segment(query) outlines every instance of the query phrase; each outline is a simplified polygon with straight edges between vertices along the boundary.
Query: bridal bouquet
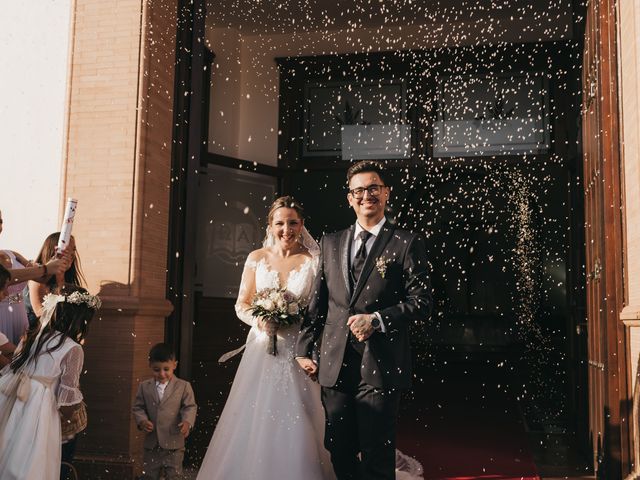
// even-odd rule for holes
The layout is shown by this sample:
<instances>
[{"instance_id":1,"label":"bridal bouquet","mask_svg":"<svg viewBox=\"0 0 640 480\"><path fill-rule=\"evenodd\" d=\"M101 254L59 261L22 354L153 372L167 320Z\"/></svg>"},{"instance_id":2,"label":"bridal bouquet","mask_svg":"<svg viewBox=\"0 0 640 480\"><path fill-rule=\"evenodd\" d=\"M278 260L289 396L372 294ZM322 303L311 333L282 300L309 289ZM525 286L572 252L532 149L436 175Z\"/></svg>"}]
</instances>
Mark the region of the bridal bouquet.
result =
<instances>
[{"instance_id":1,"label":"bridal bouquet","mask_svg":"<svg viewBox=\"0 0 640 480\"><path fill-rule=\"evenodd\" d=\"M296 296L286 289L272 288L268 288L258 291L254 296L251 305L249 309L254 317L261 317L274 322L280 326L289 326L301 321L304 313L304 306ZM277 335L272 335L268 344L267 352L272 355L277 355Z\"/></svg>"}]
</instances>

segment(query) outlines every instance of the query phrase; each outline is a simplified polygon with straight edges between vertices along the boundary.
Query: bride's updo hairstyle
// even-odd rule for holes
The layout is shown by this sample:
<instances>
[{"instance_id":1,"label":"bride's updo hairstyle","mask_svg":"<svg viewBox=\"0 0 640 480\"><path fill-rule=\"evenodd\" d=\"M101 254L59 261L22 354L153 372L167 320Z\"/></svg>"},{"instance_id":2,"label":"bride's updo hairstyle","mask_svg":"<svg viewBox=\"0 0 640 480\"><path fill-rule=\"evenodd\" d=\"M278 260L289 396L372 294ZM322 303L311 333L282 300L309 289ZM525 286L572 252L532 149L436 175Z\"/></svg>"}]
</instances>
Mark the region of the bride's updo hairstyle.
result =
<instances>
[{"instance_id":1,"label":"bride's updo hairstyle","mask_svg":"<svg viewBox=\"0 0 640 480\"><path fill-rule=\"evenodd\" d=\"M304 220L304 210L300 203L296 201L293 197L289 196L284 196L276 199L272 204L269 211L268 216L268 227L272 223L275 211L281 208L290 208L295 210L298 215L300 219Z\"/></svg>"}]
</instances>

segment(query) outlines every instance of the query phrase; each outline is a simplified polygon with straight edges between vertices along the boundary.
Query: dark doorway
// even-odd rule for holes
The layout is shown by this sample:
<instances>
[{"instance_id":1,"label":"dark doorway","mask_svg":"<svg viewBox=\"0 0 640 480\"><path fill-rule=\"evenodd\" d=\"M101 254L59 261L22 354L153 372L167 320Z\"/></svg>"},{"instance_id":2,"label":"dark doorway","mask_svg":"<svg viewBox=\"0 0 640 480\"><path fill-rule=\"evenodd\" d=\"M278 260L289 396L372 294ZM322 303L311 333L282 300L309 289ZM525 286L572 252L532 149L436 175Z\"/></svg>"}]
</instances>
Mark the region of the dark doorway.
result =
<instances>
[{"instance_id":1,"label":"dark doorway","mask_svg":"<svg viewBox=\"0 0 640 480\"><path fill-rule=\"evenodd\" d=\"M207 156L209 163L201 167L197 189L197 205L195 247L195 273L192 279L194 291L193 307L192 340L188 358L191 368L191 381L200 406L199 415L199 428L193 432L188 461L197 466L201 462L223 408L240 359L239 355L223 363L218 362L222 355L243 345L246 338L248 327L237 319L234 307L245 261L249 252L260 247L264 238L268 205L275 199L278 188L278 179L275 169L259 168L242 164L244 168L225 166L225 159L213 156Z\"/></svg>"},{"instance_id":2,"label":"dark doorway","mask_svg":"<svg viewBox=\"0 0 640 480\"><path fill-rule=\"evenodd\" d=\"M589 454L585 316L583 222L580 137L581 79L581 40L531 44L511 44L368 54L280 58L278 168L264 168L246 159L213 155L201 151L203 131L189 150L181 143L183 163L176 165L176 179L180 169L189 168L191 194L176 187L177 197L171 203L179 221L172 230L177 240L170 249L171 298L178 304L168 329L172 340L183 346L181 359L199 391L198 396L205 414L203 427L192 439L191 457L197 465L209 440L235 370L235 362L220 368L216 363L219 354L240 344L247 329L233 316L233 297L198 291L195 244L197 183L207 180L209 164L229 169L217 178L231 179L238 171L256 172L281 180L279 191L292 194L306 206L309 229L314 236L346 227L354 219L345 202L344 174L350 159L329 143L316 148L317 138L306 134L315 113L305 113L305 103L326 87L334 92L353 82L362 83L359 96L382 85L395 106L357 113L358 105L341 100L328 117L357 127L388 120L403 127L382 133L398 141L391 158L377 157L386 163L393 191L390 213L401 226L423 232L429 245L437 307L432 322L415 326L416 388L407 398L407 413L412 419L418 410L442 419L440 404L455 405L455 398L464 398L478 407L507 400L506 409L534 441L548 451L533 459L551 470L569 461L578 466ZM441 78L464 76L481 86L487 78L523 77L526 81L540 74L548 102L544 107L549 135L528 143L529 151L489 149L471 157L455 151L456 143L445 143L436 131L452 119L442 118ZM508 99L494 98L472 121L505 120L509 113ZM205 207L215 216L229 207L222 201ZM220 330L211 320L227 325ZM186 254L175 259L177 249ZM571 456L563 449L572 446Z\"/></svg>"},{"instance_id":3,"label":"dark doorway","mask_svg":"<svg viewBox=\"0 0 640 480\"><path fill-rule=\"evenodd\" d=\"M391 82L404 84L403 120L411 126L410 152L405 159L384 160L393 191L389 214L401 226L425 234L432 264L435 302L434 318L415 327L416 390L409 395L413 406L424 406L423 415L438 415L434 402L465 410L465 399L474 398L474 406L501 403L520 423L519 436L541 447L529 453L544 471L556 474L589 471L587 425L586 338L578 327L584 324L581 166L578 139L580 134L579 43L464 48L433 52L395 52L387 54L281 59L281 127L285 140L280 146L285 189L306 205L309 227L315 235L340 229L354 221L346 203L345 172L349 162L338 153L314 152L308 145L313 141L312 108L305 108L318 88L336 89L339 84L331 72L340 72L339 82L357 84L362 78L385 85ZM457 76L504 75L532 75L546 69L544 88L548 96L548 148L535 152L446 156L438 144L437 132L442 99L439 95L439 81L453 70ZM364 99L364 92L335 116L355 115L362 106L376 101ZM482 378L487 391L478 398L471 385L477 385L473 377ZM462 402L457 404L448 392L457 392ZM491 107L509 109L507 101Z\"/></svg>"}]
</instances>

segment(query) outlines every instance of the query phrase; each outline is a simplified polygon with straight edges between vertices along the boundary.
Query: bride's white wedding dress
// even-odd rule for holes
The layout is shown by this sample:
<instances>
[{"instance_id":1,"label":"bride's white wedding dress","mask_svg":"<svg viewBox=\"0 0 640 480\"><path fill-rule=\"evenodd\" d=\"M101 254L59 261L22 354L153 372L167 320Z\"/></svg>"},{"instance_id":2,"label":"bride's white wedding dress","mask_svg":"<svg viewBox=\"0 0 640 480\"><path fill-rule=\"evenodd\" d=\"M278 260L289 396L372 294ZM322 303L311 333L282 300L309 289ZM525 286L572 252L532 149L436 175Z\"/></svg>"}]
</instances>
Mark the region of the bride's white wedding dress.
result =
<instances>
[{"instance_id":1,"label":"bride's white wedding dress","mask_svg":"<svg viewBox=\"0 0 640 480\"><path fill-rule=\"evenodd\" d=\"M258 329L253 318L246 310L247 305L239 303L236 308L239 318L252 327L248 335L245 349L228 398L197 476L198 480L300 480L335 480L329 456L323 445L324 429L324 413L320 398L320 386L305 375L295 361L293 351L299 330L299 325L278 329L277 338L277 357L267 354L268 335ZM264 259L256 261L248 260L244 269L241 291L255 281L255 291L282 286L278 272L271 269ZM319 258L314 256L289 273L284 286L300 299L309 300ZM420 479L421 467L416 461L397 452L397 465L403 465L404 472L398 472L397 478L403 480Z\"/></svg>"}]
</instances>

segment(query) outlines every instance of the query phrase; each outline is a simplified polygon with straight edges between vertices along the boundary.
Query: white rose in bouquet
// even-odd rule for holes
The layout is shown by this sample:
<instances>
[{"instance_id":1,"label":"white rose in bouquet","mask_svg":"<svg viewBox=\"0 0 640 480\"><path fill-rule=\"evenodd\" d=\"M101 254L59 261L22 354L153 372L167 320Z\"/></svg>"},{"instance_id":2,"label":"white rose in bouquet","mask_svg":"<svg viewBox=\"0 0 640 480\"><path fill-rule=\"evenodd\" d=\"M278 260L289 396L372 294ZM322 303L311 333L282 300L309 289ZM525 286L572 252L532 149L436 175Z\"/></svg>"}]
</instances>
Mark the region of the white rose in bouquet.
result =
<instances>
[{"instance_id":1,"label":"white rose in bouquet","mask_svg":"<svg viewBox=\"0 0 640 480\"><path fill-rule=\"evenodd\" d=\"M267 299L259 299L255 301L255 306L263 308L267 308L265 306Z\"/></svg>"},{"instance_id":2,"label":"white rose in bouquet","mask_svg":"<svg viewBox=\"0 0 640 480\"><path fill-rule=\"evenodd\" d=\"M270 299L266 299L262 302L264 303L261 305L264 309L268 311L272 311L275 309L275 305L273 301Z\"/></svg>"}]
</instances>

